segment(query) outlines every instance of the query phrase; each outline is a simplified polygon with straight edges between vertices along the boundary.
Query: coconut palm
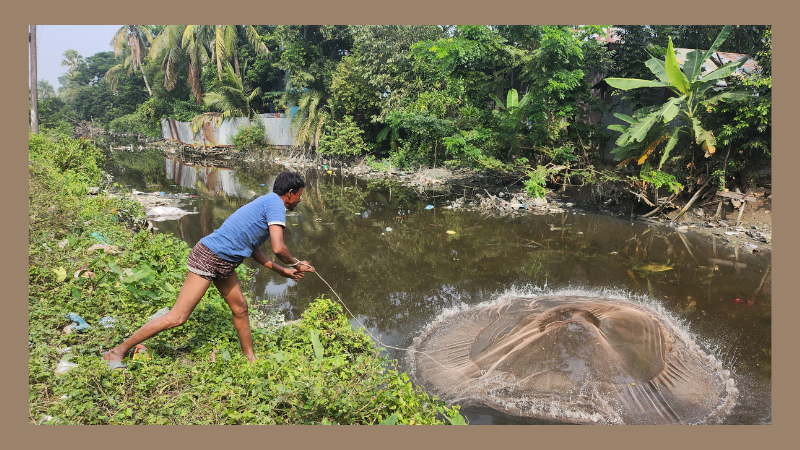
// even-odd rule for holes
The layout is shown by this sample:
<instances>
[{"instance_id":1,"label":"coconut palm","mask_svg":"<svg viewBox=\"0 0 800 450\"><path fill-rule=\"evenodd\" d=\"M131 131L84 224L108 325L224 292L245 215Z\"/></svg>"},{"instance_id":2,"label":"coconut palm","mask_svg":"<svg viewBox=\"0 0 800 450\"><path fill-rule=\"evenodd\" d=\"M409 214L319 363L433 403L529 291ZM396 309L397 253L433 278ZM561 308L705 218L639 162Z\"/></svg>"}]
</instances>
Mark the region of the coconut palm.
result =
<instances>
[{"instance_id":1,"label":"coconut palm","mask_svg":"<svg viewBox=\"0 0 800 450\"><path fill-rule=\"evenodd\" d=\"M44 79L40 79L37 84L38 90L38 96L39 100L51 97L55 97L56 93L54 87L48 81Z\"/></svg>"},{"instance_id":2,"label":"coconut palm","mask_svg":"<svg viewBox=\"0 0 800 450\"><path fill-rule=\"evenodd\" d=\"M115 34L110 43L113 47L115 57L127 54L124 59L123 63L110 69L106 76L112 84L112 89L115 89L117 84L119 75L122 70L126 70L130 74L137 69L140 69L149 94L153 95L142 66L142 62L146 56L153 39L151 34L148 29L141 25L123 25ZM111 78L108 77L110 72Z\"/></svg>"},{"instance_id":3,"label":"coconut palm","mask_svg":"<svg viewBox=\"0 0 800 450\"><path fill-rule=\"evenodd\" d=\"M251 121L257 114L254 108L262 90L258 87L250 91L243 81L243 77L235 72L235 70L229 62L225 61L223 67L222 85L218 87L216 91L205 94L203 98L206 105L215 111L202 114L195 117L192 122L192 128L195 133L207 121L214 120L219 124L222 120L235 117L245 117Z\"/></svg>"},{"instance_id":4,"label":"coconut palm","mask_svg":"<svg viewBox=\"0 0 800 450\"><path fill-rule=\"evenodd\" d=\"M237 41L238 42L240 36L255 48L256 53L268 54L268 50L265 44L260 41L260 37L252 25L212 25L215 29L213 44L213 53L218 69L218 74L220 81L222 78L222 62L232 58L234 63L233 67L237 75L241 75L239 66Z\"/></svg>"},{"instance_id":5,"label":"coconut palm","mask_svg":"<svg viewBox=\"0 0 800 450\"><path fill-rule=\"evenodd\" d=\"M65 66L69 67L68 72L71 74L74 69L84 60L82 56L74 49L69 49L64 52L62 56L61 66Z\"/></svg>"},{"instance_id":6,"label":"coconut palm","mask_svg":"<svg viewBox=\"0 0 800 450\"><path fill-rule=\"evenodd\" d=\"M268 54L267 46L260 41L260 37L252 25L173 25L165 28L153 42L152 53L162 61L162 68L165 74L165 87L170 91L174 86L180 66L179 62L182 55L188 56L188 78L194 94L199 105L203 97L202 87L200 80L202 68L210 59L216 61L218 69L218 77L222 82L224 72L223 63L232 57L234 62L234 72L240 76L237 45L240 36L255 47L257 53Z\"/></svg>"},{"instance_id":7,"label":"coconut palm","mask_svg":"<svg viewBox=\"0 0 800 450\"><path fill-rule=\"evenodd\" d=\"M310 146L317 147L323 130L326 123L333 118L333 108L330 94L323 84L318 81L311 73L303 72L295 76L307 86L297 89L288 85L282 100L285 104L297 104L297 111L291 116L292 128L295 135L295 144L304 147Z\"/></svg>"},{"instance_id":8,"label":"coconut palm","mask_svg":"<svg viewBox=\"0 0 800 450\"><path fill-rule=\"evenodd\" d=\"M183 37L188 27L184 25L167 25L152 42L150 57L161 62L161 69L164 74L164 86L169 91L174 88L182 72L186 70L188 81L198 105L202 102L203 92L200 78L202 67L208 60L208 54L202 46L197 46L187 42L187 46L183 45Z\"/></svg>"}]
</instances>

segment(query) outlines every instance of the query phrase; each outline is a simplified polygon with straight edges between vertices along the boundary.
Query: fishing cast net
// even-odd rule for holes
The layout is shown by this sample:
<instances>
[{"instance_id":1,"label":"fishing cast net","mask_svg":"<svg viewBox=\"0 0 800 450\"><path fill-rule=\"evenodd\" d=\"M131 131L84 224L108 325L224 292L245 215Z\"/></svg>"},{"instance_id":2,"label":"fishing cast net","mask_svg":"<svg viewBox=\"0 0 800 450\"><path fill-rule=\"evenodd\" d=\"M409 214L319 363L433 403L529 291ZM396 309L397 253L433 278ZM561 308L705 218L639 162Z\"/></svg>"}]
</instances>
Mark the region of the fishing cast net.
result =
<instances>
[{"instance_id":1,"label":"fishing cast net","mask_svg":"<svg viewBox=\"0 0 800 450\"><path fill-rule=\"evenodd\" d=\"M671 322L638 304L617 299L575 296L535 296L508 298L490 305L466 309L436 322L414 344L412 371L419 385L446 401L464 406L486 406L508 414L571 423L645 424L712 423L721 420L735 404L737 391L730 375L713 356L706 353Z\"/></svg>"}]
</instances>

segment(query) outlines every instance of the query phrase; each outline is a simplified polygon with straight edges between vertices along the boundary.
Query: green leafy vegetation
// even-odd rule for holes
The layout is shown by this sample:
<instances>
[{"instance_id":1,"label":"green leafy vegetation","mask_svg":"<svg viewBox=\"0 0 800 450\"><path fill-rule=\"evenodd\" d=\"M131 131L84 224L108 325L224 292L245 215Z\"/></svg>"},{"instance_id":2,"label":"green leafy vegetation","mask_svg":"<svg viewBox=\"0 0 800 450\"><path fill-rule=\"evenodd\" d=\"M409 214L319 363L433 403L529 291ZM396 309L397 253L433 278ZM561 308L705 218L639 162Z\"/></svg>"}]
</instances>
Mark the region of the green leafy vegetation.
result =
<instances>
[{"instance_id":1,"label":"green leafy vegetation","mask_svg":"<svg viewBox=\"0 0 800 450\"><path fill-rule=\"evenodd\" d=\"M664 25L409 25L263 25L123 25L111 39L114 52L102 52L85 58L73 50L64 53L62 87L54 98L43 84L39 116L46 136L68 135L70 127L87 122L119 133L159 136L162 118L194 122L195 131L208 120L281 112L290 117L296 145L332 158L371 158L401 169L447 166L471 168L523 184L533 196L561 184L601 182L593 168L608 165L603 153L609 138L615 139L616 177L631 188L694 186L702 173L715 173L719 189L732 180L750 188L771 159L771 26ZM703 71L701 62L720 51L744 53L757 61L759 68L741 74L744 61L731 62L711 71ZM630 114L615 113L625 123L605 128L599 120L617 101L632 108ZM653 170L674 176L674 183L651 182ZM618 91L598 95L596 89L601 78ZM679 61L673 51L676 46L697 49ZM717 91L720 80L727 86Z\"/></svg>"},{"instance_id":2,"label":"green leafy vegetation","mask_svg":"<svg viewBox=\"0 0 800 450\"><path fill-rule=\"evenodd\" d=\"M232 141L238 150L261 150L266 148L269 144L267 141L265 126L261 120L255 120L248 125L241 127L237 132Z\"/></svg>"},{"instance_id":3,"label":"green leafy vegetation","mask_svg":"<svg viewBox=\"0 0 800 450\"><path fill-rule=\"evenodd\" d=\"M340 124L338 123L332 126L330 134L326 134L321 138L318 150L320 154L328 154L340 156L353 156L365 154L369 152L371 146L364 141L362 136L363 132L354 122L352 116L344 116Z\"/></svg>"}]
</instances>

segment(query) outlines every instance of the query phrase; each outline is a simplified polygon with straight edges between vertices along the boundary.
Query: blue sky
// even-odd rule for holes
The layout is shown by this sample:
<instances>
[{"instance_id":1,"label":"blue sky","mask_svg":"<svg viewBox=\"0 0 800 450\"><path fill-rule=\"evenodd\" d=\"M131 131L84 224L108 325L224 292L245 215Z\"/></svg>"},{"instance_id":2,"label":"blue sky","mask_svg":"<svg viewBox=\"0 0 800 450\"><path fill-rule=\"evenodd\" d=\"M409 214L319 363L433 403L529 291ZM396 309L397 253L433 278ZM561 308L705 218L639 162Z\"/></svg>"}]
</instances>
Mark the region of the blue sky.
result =
<instances>
[{"instance_id":1,"label":"blue sky","mask_svg":"<svg viewBox=\"0 0 800 450\"><path fill-rule=\"evenodd\" d=\"M58 78L66 72L67 67L61 67L62 54L67 50L74 49L85 58L103 51L113 51L109 44L114 34L122 25L37 25L38 66L38 78L47 80L57 91L59 87Z\"/></svg>"}]
</instances>

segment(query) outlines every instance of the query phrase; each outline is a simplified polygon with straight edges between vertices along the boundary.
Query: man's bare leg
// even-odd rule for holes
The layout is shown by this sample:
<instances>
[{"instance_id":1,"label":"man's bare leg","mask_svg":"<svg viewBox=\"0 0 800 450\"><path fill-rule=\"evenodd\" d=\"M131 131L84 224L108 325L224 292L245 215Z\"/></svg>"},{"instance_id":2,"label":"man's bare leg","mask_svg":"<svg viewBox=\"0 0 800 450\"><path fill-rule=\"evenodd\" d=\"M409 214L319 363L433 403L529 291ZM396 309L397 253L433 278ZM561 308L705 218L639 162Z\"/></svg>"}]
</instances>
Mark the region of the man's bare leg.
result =
<instances>
[{"instance_id":1,"label":"man's bare leg","mask_svg":"<svg viewBox=\"0 0 800 450\"><path fill-rule=\"evenodd\" d=\"M203 278L193 273L189 272L176 300L175 304L167 314L159 318L153 319L145 324L130 337L122 343L104 354L104 359L108 361L122 361L126 353L134 346L167 329L182 325L188 318L210 285L210 281Z\"/></svg>"},{"instance_id":2,"label":"man's bare leg","mask_svg":"<svg viewBox=\"0 0 800 450\"><path fill-rule=\"evenodd\" d=\"M216 287L225 300L232 312L232 320L240 341L240 345L243 353L251 362L255 362L255 356L252 347L252 341L247 302L242 293L238 278L235 272L226 278L213 281Z\"/></svg>"}]
</instances>

